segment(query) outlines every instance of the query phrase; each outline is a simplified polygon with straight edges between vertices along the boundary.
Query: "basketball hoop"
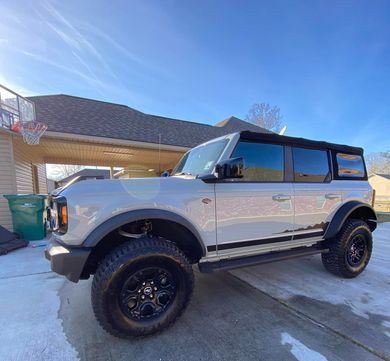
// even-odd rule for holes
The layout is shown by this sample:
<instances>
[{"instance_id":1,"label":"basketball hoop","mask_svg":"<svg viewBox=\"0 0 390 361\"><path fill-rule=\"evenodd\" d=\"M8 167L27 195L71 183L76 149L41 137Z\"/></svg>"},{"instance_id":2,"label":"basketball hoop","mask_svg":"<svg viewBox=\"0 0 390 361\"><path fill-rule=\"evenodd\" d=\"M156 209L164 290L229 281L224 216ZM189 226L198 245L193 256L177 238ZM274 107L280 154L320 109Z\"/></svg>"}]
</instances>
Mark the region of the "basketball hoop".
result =
<instances>
[{"instance_id":1,"label":"basketball hoop","mask_svg":"<svg viewBox=\"0 0 390 361\"><path fill-rule=\"evenodd\" d=\"M21 124L20 121L18 121L12 124L10 130L11 128L11 131L18 133L20 133L21 128Z\"/></svg>"},{"instance_id":2,"label":"basketball hoop","mask_svg":"<svg viewBox=\"0 0 390 361\"><path fill-rule=\"evenodd\" d=\"M28 121L26 122L20 122L19 129L19 131L22 135L25 142L30 145L35 145L39 144L39 141L41 137L46 130L48 126L44 123L36 121Z\"/></svg>"}]
</instances>

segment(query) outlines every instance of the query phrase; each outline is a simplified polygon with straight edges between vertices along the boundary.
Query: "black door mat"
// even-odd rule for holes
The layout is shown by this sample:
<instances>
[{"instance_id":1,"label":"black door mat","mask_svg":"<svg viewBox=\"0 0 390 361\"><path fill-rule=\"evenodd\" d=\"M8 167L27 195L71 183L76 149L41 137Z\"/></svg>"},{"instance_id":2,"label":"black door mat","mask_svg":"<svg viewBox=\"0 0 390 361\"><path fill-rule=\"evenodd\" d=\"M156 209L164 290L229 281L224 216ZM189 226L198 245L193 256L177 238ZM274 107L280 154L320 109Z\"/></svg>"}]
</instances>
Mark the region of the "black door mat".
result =
<instances>
[{"instance_id":1,"label":"black door mat","mask_svg":"<svg viewBox=\"0 0 390 361\"><path fill-rule=\"evenodd\" d=\"M0 255L4 255L14 250L27 246L29 242L19 238L20 237L1 226L0 227Z\"/></svg>"}]
</instances>

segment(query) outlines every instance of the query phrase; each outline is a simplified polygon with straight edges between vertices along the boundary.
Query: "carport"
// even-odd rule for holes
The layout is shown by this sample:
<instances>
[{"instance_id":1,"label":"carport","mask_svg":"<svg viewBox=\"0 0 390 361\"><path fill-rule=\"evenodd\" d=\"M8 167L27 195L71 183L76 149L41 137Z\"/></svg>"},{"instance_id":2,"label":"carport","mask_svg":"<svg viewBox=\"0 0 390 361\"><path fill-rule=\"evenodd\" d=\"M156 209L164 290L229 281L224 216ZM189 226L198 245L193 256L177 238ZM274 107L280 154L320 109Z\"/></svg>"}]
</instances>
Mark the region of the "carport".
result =
<instances>
[{"instance_id":1,"label":"carport","mask_svg":"<svg viewBox=\"0 0 390 361\"><path fill-rule=\"evenodd\" d=\"M25 152L30 153L33 158L38 158L43 159L44 163L59 164L86 165L113 167L119 167L129 170L130 174L134 177L131 172L139 174L151 176L155 176L165 169L173 167L181 156L189 148L162 145L146 144L140 144L136 142L122 140L63 134L55 134L48 132L41 138L39 146L31 146L23 142L21 138L15 139L15 146L19 147Z\"/></svg>"},{"instance_id":2,"label":"carport","mask_svg":"<svg viewBox=\"0 0 390 361\"><path fill-rule=\"evenodd\" d=\"M2 156L0 163L0 190L2 194L18 194L47 193L46 164L64 164L98 166L122 168L116 175L123 178L159 176L165 169L172 169L179 159L188 149L208 140L227 134L243 130L251 130L261 132L268 131L237 118L231 117L213 126L199 123L146 114L125 105L111 103L61 94L23 98L10 90L0 86L1 119L0 128L0 149ZM11 125L3 120L12 118L23 121L23 113L30 120L46 123L48 127L37 145L27 145L20 134L12 130ZM0 196L0 224L9 229L13 229L7 202ZM27 115L25 111L26 104L31 108Z\"/></svg>"},{"instance_id":3,"label":"carport","mask_svg":"<svg viewBox=\"0 0 390 361\"><path fill-rule=\"evenodd\" d=\"M0 128L0 148L2 152L2 158L0 164L0 190L2 194L18 194L47 193L46 164L62 164L102 166L110 167L113 173L113 168L122 168L118 175L123 178L156 176L166 169L172 168L188 148L154 144L142 144L130 141L83 136L68 134L57 134L48 131L41 139L39 145L29 145L25 143L20 135ZM8 207L7 201L1 196L0 203L0 224L8 229L12 230L11 216Z\"/></svg>"}]
</instances>

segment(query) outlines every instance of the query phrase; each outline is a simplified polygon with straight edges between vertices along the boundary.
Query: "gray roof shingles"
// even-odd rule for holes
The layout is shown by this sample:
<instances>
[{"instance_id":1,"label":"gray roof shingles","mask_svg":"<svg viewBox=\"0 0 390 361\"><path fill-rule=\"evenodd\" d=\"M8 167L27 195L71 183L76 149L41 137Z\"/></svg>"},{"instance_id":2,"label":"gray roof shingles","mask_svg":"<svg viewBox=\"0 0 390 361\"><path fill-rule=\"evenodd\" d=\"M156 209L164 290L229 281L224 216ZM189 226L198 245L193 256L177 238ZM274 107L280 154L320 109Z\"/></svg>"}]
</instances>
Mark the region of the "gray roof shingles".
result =
<instances>
[{"instance_id":1,"label":"gray roof shingles","mask_svg":"<svg viewBox=\"0 0 390 361\"><path fill-rule=\"evenodd\" d=\"M269 131L235 117L231 117L213 126L199 123L146 114L124 105L117 104L60 94L56 95L37 96L29 97L35 104L36 116L37 120L48 124L48 131L112 138L153 143L159 144L159 134L161 134L161 144L192 147L211 139L231 133L246 130L269 133Z\"/></svg>"}]
</instances>

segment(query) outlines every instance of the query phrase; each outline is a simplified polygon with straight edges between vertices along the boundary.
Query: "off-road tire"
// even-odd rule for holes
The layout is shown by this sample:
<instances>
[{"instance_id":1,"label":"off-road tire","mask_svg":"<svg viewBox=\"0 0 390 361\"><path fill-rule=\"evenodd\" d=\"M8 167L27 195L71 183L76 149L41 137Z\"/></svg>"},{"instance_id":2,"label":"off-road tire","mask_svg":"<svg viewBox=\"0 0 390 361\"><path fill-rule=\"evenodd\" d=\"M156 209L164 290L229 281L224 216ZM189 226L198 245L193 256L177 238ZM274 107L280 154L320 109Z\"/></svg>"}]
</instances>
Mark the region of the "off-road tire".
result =
<instances>
[{"instance_id":1,"label":"off-road tire","mask_svg":"<svg viewBox=\"0 0 390 361\"><path fill-rule=\"evenodd\" d=\"M129 241L115 249L102 260L94 276L91 292L91 299L94 313L99 323L108 333L121 338L130 338L155 334L171 326L180 316L188 304L191 297L194 285L194 277L191 265L185 254L172 243L160 238L145 238ZM128 316L123 310L123 306L120 300L121 288L125 281L138 270L153 268L155 264L162 265L171 271L177 281L177 287L172 301L168 308L156 318L136 321Z\"/></svg>"},{"instance_id":2,"label":"off-road tire","mask_svg":"<svg viewBox=\"0 0 390 361\"><path fill-rule=\"evenodd\" d=\"M327 241L329 246L329 252L323 253L322 256L322 262L327 271L344 278L353 278L359 275L366 267L370 259L372 251L372 235L367 223L361 220L350 219L346 221L338 235ZM352 265L348 259L348 254L351 243L356 237L360 237L360 239L364 239L366 246L362 257L358 264Z\"/></svg>"}]
</instances>

